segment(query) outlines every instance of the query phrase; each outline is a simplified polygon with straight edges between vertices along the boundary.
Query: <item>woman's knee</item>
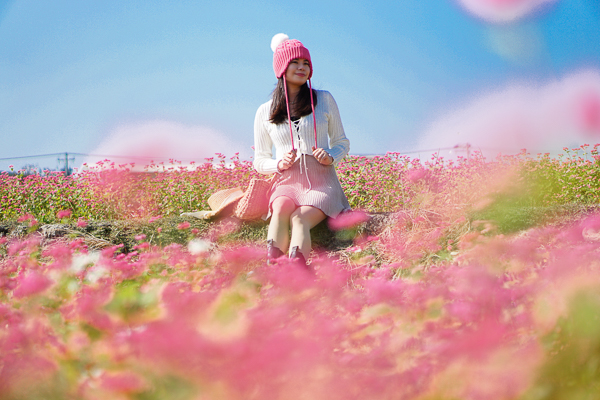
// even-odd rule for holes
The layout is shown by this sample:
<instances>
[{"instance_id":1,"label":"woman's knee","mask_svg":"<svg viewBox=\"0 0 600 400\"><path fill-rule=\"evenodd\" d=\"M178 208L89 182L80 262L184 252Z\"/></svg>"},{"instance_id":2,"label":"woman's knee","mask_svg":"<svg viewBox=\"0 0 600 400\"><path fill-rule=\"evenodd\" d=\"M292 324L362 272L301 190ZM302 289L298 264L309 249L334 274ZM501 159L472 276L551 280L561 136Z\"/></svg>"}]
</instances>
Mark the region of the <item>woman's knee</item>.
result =
<instances>
[{"instance_id":1,"label":"woman's knee","mask_svg":"<svg viewBox=\"0 0 600 400\"><path fill-rule=\"evenodd\" d=\"M272 211L274 215L283 215L288 216L292 214L296 210L296 206L294 202L289 198L284 196L280 196L275 199L272 204Z\"/></svg>"},{"instance_id":2,"label":"woman's knee","mask_svg":"<svg viewBox=\"0 0 600 400\"><path fill-rule=\"evenodd\" d=\"M307 206L302 206L293 211L290 217L291 222L292 226L302 227L306 227L310 230L326 217L324 213L319 209L313 207Z\"/></svg>"},{"instance_id":3,"label":"woman's knee","mask_svg":"<svg viewBox=\"0 0 600 400\"><path fill-rule=\"evenodd\" d=\"M304 225L304 219L301 213L297 212L299 210L297 210L293 212L290 217L290 221L292 226L297 226L299 227Z\"/></svg>"}]
</instances>

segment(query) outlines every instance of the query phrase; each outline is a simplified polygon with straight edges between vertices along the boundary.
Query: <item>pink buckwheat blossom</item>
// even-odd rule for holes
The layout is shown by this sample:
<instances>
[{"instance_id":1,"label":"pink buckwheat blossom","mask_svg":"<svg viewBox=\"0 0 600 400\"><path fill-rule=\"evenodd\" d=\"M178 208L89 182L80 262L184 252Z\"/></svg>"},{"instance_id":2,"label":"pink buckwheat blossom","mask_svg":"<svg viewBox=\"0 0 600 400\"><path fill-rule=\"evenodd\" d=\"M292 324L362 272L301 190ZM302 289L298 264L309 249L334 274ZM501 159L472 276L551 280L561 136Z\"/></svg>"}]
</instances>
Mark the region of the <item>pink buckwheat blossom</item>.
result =
<instances>
[{"instance_id":1,"label":"pink buckwheat blossom","mask_svg":"<svg viewBox=\"0 0 600 400\"><path fill-rule=\"evenodd\" d=\"M44 291L52 285L53 281L40 273L35 271L31 271L20 280L18 285L13 294L16 298L20 298L37 294Z\"/></svg>"},{"instance_id":2,"label":"pink buckwheat blossom","mask_svg":"<svg viewBox=\"0 0 600 400\"><path fill-rule=\"evenodd\" d=\"M68 209L66 210L62 210L57 213L57 218L60 219L66 218L70 218L72 214L72 211Z\"/></svg>"}]
</instances>

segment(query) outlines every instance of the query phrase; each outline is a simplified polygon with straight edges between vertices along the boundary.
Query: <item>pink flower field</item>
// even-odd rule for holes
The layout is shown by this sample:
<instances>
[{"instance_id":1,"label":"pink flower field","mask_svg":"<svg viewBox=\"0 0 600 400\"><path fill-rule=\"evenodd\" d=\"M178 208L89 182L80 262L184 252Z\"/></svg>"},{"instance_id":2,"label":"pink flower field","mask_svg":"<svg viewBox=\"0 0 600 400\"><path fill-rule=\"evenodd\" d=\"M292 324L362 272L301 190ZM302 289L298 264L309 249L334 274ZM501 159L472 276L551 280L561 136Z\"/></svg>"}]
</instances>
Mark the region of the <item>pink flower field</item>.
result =
<instances>
[{"instance_id":1,"label":"pink flower field","mask_svg":"<svg viewBox=\"0 0 600 400\"><path fill-rule=\"evenodd\" d=\"M316 248L308 269L283 260L267 266L263 240L221 241L222 236L250 227L230 219L210 223L207 231L194 230L188 221L177 225L186 242L159 246L152 241L153 233L136 234L137 246L128 252L118 243L96 251L81 237L48 238L39 233L42 225L60 222L81 229L98 220L158 221L208 207L205 200L217 189L245 185L254 174L250 162L218 155L193 169L176 164L147 166L148 173L130 172L132 166L104 163L71 176L0 174L0 220L25 227L26 234L4 233L0 239L0 399L416 399L423 400L490 399L600 399L600 214L596 214L600 173L597 148L584 145L556 157L522 154L487 160L477 155L469 159L445 160L437 157L424 161L392 153L372 158L349 156L338 167L339 178L355 211L328 223L329 234L349 238L349 246L334 251ZM374 228L375 217L384 222ZM260 229L264 222L248 225Z\"/></svg>"}]
</instances>

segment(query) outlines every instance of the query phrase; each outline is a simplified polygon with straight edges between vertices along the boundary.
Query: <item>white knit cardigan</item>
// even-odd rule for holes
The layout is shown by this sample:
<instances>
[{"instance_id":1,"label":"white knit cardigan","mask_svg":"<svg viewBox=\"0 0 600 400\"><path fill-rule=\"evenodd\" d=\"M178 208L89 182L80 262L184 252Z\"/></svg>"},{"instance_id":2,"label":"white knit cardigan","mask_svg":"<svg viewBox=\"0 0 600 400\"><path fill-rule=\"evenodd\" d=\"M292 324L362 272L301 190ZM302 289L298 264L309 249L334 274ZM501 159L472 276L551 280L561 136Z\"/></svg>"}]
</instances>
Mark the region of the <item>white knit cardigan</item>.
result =
<instances>
[{"instance_id":1,"label":"white knit cardigan","mask_svg":"<svg viewBox=\"0 0 600 400\"><path fill-rule=\"evenodd\" d=\"M256 113L254 127L254 158L253 165L258 172L264 174L276 173L278 162L283 158L284 154L292 150L292 145L288 123L273 124L269 120L272 99L260 106ZM327 151L334 159L334 165L345 157L349 150L349 141L345 135L337 105L332 95L327 91L317 90L317 104L315 111L317 126L317 145ZM315 142L314 138L313 115L309 114L300 118L298 133L294 127L294 146L297 150L298 159L303 154L312 156L312 148ZM273 159L272 148L274 144L276 151L275 159Z\"/></svg>"}]
</instances>

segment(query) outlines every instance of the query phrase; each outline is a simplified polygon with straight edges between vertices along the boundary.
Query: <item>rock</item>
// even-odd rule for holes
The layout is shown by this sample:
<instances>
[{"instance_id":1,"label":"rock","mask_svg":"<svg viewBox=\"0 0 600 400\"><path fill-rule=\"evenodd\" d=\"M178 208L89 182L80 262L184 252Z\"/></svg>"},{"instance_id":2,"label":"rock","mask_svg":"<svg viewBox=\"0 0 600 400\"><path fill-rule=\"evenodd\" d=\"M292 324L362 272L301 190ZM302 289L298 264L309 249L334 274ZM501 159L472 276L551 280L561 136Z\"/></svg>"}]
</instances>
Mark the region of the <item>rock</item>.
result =
<instances>
[{"instance_id":1,"label":"rock","mask_svg":"<svg viewBox=\"0 0 600 400\"><path fill-rule=\"evenodd\" d=\"M43 225L39 228L39 232L46 238L53 238L60 237L64 236L72 231L69 225L65 224L46 224L48 225Z\"/></svg>"}]
</instances>

